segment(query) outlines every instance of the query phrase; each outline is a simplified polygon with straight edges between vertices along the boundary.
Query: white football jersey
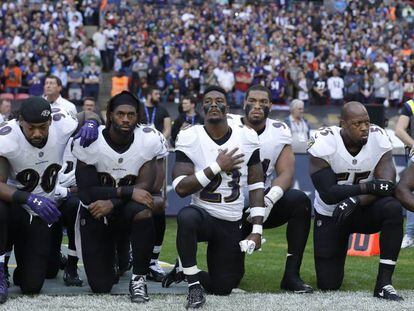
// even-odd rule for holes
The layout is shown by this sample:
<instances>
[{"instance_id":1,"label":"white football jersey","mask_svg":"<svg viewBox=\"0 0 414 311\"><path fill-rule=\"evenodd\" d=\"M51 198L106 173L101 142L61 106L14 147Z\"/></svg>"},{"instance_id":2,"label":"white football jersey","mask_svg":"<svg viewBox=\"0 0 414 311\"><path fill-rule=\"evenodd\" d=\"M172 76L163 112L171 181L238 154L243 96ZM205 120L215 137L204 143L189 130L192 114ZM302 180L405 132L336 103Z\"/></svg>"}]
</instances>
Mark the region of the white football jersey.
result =
<instances>
[{"instance_id":1,"label":"white football jersey","mask_svg":"<svg viewBox=\"0 0 414 311\"><path fill-rule=\"evenodd\" d=\"M77 128L78 122L65 111L54 108L52 111L52 122L49 131L47 143L43 148L37 148L31 145L25 137L21 129L17 120L11 120L4 124L0 129L0 156L8 159L11 168L7 183L21 190L30 192L54 200L54 191L57 175L61 167L65 148L70 137ZM26 210L35 215L26 205Z\"/></svg>"},{"instance_id":2,"label":"white football jersey","mask_svg":"<svg viewBox=\"0 0 414 311\"><path fill-rule=\"evenodd\" d=\"M164 144L157 131L150 127L144 126L137 127L134 131L134 140L130 147L124 153L119 153L110 147L102 133L106 126L100 126L98 139L89 146L85 148L79 145L79 140L75 140L72 152L75 157L86 164L95 166L97 170L100 180L100 185L113 187L133 185L139 173L140 168L147 162L161 154L166 152Z\"/></svg>"},{"instance_id":3,"label":"white football jersey","mask_svg":"<svg viewBox=\"0 0 414 311\"><path fill-rule=\"evenodd\" d=\"M178 135L176 143L176 149L184 153L193 163L195 172L204 169L215 161L220 151L227 148L229 152L237 146L239 149L236 154L244 153L244 161L242 164L242 169L229 172L222 172L215 177L207 186L198 192L193 194L191 203L204 209L212 216L223 220L234 221L241 219L244 205L243 184L242 185L243 175L247 173L247 164L254 151L260 148L258 137L255 131L242 125L229 125L231 126L232 132L228 140L221 145L217 144L208 134L202 125L198 125L190 126L181 130Z\"/></svg>"},{"instance_id":4,"label":"white football jersey","mask_svg":"<svg viewBox=\"0 0 414 311\"><path fill-rule=\"evenodd\" d=\"M392 149L392 144L385 130L375 125L371 125L367 143L362 148L356 156L352 156L345 147L340 132L341 128L336 126L322 128L314 133L310 139L308 145L308 152L313 156L325 160L330 166L337 177L337 184L342 185L351 185L372 180L374 171L381 158L384 154ZM319 214L331 217L336 205L329 205L324 203L320 197L318 191L315 190L315 194L314 207Z\"/></svg>"},{"instance_id":5,"label":"white football jersey","mask_svg":"<svg viewBox=\"0 0 414 311\"><path fill-rule=\"evenodd\" d=\"M260 151L260 157L263 168L264 176L265 188L269 188L271 185L272 177L275 172L274 168L278 158L285 145L292 145L292 135L289 127L283 122L267 118L264 131L259 135ZM228 123L233 122L233 124L242 125L242 116L231 114L228 117ZM244 194L247 199L248 195L247 179L242 182L247 186L244 189ZM243 177L247 178L247 176Z\"/></svg>"}]
</instances>

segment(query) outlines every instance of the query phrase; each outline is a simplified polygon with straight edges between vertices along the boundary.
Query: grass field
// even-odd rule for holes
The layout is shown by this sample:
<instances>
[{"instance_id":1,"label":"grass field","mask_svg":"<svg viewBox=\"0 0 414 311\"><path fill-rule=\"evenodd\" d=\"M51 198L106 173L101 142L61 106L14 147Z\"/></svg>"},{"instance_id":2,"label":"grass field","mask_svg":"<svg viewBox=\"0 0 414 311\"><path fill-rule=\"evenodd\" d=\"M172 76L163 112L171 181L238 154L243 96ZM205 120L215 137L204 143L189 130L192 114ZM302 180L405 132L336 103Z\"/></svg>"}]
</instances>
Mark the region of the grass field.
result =
<instances>
[{"instance_id":1,"label":"grass field","mask_svg":"<svg viewBox=\"0 0 414 311\"><path fill-rule=\"evenodd\" d=\"M278 228L269 230L265 230L263 235L267 241L263 246L261 252L256 252L250 256L246 256L246 273L240 285L240 288L249 292L278 292L280 282L284 269L287 246L285 234L286 230L286 225ZM354 257L348 256L346 263L344 284L341 289L345 291L373 291L378 265L379 257ZM397 290L406 289L414 290L414 248L401 250L393 280L394 285ZM176 222L174 217L167 220L167 229L160 259L171 263L175 263L176 251L175 243L176 229ZM301 275L304 280L316 288L316 280L313 256L312 229L310 234L304 256L301 271ZM203 243L199 243L198 258L198 265L201 269L206 267L206 245Z\"/></svg>"}]
</instances>

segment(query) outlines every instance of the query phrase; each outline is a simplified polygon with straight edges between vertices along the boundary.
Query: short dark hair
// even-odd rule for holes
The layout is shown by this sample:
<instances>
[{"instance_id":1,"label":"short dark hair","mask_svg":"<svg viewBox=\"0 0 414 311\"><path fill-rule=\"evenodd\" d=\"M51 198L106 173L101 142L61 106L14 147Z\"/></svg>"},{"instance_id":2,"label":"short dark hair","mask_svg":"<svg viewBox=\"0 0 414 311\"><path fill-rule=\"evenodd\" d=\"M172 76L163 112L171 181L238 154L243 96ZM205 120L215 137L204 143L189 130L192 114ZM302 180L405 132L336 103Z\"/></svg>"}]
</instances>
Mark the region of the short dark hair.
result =
<instances>
[{"instance_id":1,"label":"short dark hair","mask_svg":"<svg viewBox=\"0 0 414 311\"><path fill-rule=\"evenodd\" d=\"M90 97L84 97L82 103L83 103L88 100L95 102L96 105L96 101L94 97L88 96Z\"/></svg>"},{"instance_id":2,"label":"short dark hair","mask_svg":"<svg viewBox=\"0 0 414 311\"><path fill-rule=\"evenodd\" d=\"M54 79L58 85L58 86L62 87L62 82L60 78L55 75L49 75L45 78L48 79Z\"/></svg>"},{"instance_id":3,"label":"short dark hair","mask_svg":"<svg viewBox=\"0 0 414 311\"><path fill-rule=\"evenodd\" d=\"M119 104L119 100L122 98L123 99L127 98L129 100L129 104L133 103L133 105L136 109L138 117L138 122L136 123L140 123L142 119L142 110L143 108L141 103L139 99L132 93L124 90L120 93L110 98L107 105L107 110L106 114L107 118L106 123L106 127L108 128L111 126L110 115L115 109L115 107Z\"/></svg>"},{"instance_id":4,"label":"short dark hair","mask_svg":"<svg viewBox=\"0 0 414 311\"><path fill-rule=\"evenodd\" d=\"M207 93L214 91L220 92L221 93L225 96L226 96L226 92L222 87L214 85L208 85L203 94L203 98Z\"/></svg>"},{"instance_id":5,"label":"short dark hair","mask_svg":"<svg viewBox=\"0 0 414 311\"><path fill-rule=\"evenodd\" d=\"M250 92L253 91L262 91L267 93L268 95L269 101L271 98L271 93L269 88L259 84L249 87L246 93L245 98L246 100L248 97Z\"/></svg>"}]
</instances>

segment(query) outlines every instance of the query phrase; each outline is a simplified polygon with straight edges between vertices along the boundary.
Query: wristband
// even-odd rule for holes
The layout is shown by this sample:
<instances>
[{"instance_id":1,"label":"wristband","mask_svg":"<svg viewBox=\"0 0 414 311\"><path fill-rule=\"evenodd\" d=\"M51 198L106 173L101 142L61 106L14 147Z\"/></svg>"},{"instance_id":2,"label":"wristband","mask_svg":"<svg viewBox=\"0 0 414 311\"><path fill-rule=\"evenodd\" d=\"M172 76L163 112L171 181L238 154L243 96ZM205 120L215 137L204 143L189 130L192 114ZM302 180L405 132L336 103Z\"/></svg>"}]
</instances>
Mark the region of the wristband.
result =
<instances>
[{"instance_id":1,"label":"wristband","mask_svg":"<svg viewBox=\"0 0 414 311\"><path fill-rule=\"evenodd\" d=\"M264 189L264 183L262 182L256 182L258 183L250 184L248 185L248 189L249 191L253 191L259 189Z\"/></svg>"},{"instance_id":2,"label":"wristband","mask_svg":"<svg viewBox=\"0 0 414 311\"><path fill-rule=\"evenodd\" d=\"M263 231L263 227L262 225L254 224L252 230L253 231L250 233L254 234L258 234L262 235Z\"/></svg>"},{"instance_id":3,"label":"wristband","mask_svg":"<svg viewBox=\"0 0 414 311\"><path fill-rule=\"evenodd\" d=\"M133 194L134 186L122 186L120 190L121 198L130 200L131 199Z\"/></svg>"},{"instance_id":4,"label":"wristband","mask_svg":"<svg viewBox=\"0 0 414 311\"><path fill-rule=\"evenodd\" d=\"M13 193L12 198L13 203L21 204L25 204L30 195L30 193L25 191L19 190L17 190Z\"/></svg>"},{"instance_id":5,"label":"wristband","mask_svg":"<svg viewBox=\"0 0 414 311\"><path fill-rule=\"evenodd\" d=\"M274 205L282 196L283 196L284 192L282 188L278 186L274 186L270 188L270 190L266 195L267 198L271 200Z\"/></svg>"},{"instance_id":6,"label":"wristband","mask_svg":"<svg viewBox=\"0 0 414 311\"><path fill-rule=\"evenodd\" d=\"M182 175L180 176L179 176L173 180L172 185L173 188L176 192L176 188L177 186L180 182L182 180L189 175Z\"/></svg>"},{"instance_id":7,"label":"wristband","mask_svg":"<svg viewBox=\"0 0 414 311\"><path fill-rule=\"evenodd\" d=\"M263 217L264 217L265 213L265 208L263 207L254 207L250 208L250 217L253 218L258 216Z\"/></svg>"},{"instance_id":8,"label":"wristband","mask_svg":"<svg viewBox=\"0 0 414 311\"><path fill-rule=\"evenodd\" d=\"M197 172L196 171L195 176L200 184L203 188L205 187L211 182L210 179L208 179L203 170L201 170Z\"/></svg>"},{"instance_id":9,"label":"wristband","mask_svg":"<svg viewBox=\"0 0 414 311\"><path fill-rule=\"evenodd\" d=\"M209 166L214 175L216 175L222 171L222 170L218 163L216 162L213 163Z\"/></svg>"}]
</instances>

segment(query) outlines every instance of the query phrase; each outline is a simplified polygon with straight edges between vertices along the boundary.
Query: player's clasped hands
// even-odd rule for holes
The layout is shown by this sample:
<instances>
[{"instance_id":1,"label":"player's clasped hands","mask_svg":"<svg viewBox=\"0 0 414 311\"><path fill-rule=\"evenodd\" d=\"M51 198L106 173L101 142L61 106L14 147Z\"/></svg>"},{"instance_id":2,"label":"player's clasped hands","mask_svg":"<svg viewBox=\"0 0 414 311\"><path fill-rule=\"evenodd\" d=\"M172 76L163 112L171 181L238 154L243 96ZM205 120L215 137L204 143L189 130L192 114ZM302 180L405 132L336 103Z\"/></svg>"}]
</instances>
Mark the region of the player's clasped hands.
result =
<instances>
[{"instance_id":1,"label":"player's clasped hands","mask_svg":"<svg viewBox=\"0 0 414 311\"><path fill-rule=\"evenodd\" d=\"M220 152L217 157L216 160L222 171L230 171L234 169L239 169L244 160L244 154L236 154L239 148L235 147L237 148L235 148L228 152L227 148L221 151Z\"/></svg>"},{"instance_id":2,"label":"player's clasped hands","mask_svg":"<svg viewBox=\"0 0 414 311\"><path fill-rule=\"evenodd\" d=\"M134 188L132 196L132 200L133 200L138 203L140 203L147 206L148 208L152 209L153 207L153 198L151 194L147 191L142 189L136 188Z\"/></svg>"}]
</instances>

